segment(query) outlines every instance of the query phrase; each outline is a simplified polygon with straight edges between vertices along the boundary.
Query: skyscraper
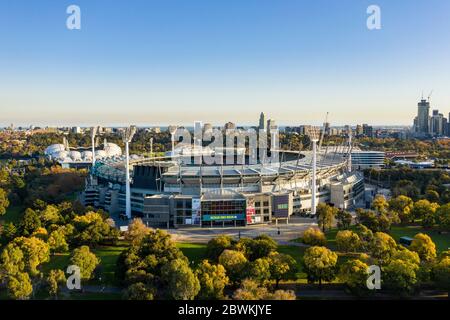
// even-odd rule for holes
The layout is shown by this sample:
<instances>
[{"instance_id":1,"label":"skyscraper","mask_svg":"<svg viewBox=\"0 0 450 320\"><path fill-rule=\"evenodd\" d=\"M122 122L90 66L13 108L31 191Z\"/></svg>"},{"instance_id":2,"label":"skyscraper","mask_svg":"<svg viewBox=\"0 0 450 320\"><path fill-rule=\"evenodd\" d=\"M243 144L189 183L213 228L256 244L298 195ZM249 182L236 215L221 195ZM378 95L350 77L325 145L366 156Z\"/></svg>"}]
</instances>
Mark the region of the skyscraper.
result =
<instances>
[{"instance_id":1,"label":"skyscraper","mask_svg":"<svg viewBox=\"0 0 450 320\"><path fill-rule=\"evenodd\" d=\"M418 110L417 121L416 132L419 133L424 134L428 134L429 132L429 113L430 105L429 101L425 100L426 99L421 99L421 100L418 104Z\"/></svg>"},{"instance_id":2,"label":"skyscraper","mask_svg":"<svg viewBox=\"0 0 450 320\"><path fill-rule=\"evenodd\" d=\"M259 129L266 130L266 126L265 115L263 112L261 112L259 120Z\"/></svg>"}]
</instances>

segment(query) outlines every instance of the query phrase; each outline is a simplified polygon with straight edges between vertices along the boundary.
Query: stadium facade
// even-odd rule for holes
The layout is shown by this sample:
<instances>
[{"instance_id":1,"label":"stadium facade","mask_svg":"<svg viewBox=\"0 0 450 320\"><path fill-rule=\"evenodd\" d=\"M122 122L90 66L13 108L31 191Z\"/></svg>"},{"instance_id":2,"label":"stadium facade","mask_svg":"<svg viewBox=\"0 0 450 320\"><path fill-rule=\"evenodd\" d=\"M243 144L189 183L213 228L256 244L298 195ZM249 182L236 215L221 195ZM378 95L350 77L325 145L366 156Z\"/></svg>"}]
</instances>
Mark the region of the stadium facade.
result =
<instances>
[{"instance_id":1,"label":"stadium facade","mask_svg":"<svg viewBox=\"0 0 450 320\"><path fill-rule=\"evenodd\" d=\"M312 205L312 151L280 151L278 163L270 163L250 161L244 150L235 149L235 159L241 158L240 164L228 164L222 150L202 149L200 153L194 146L185 146L174 150L163 157L155 158L130 157L131 192L130 196L132 216L141 217L148 226L165 228L197 226L205 227L226 226L242 226L283 221L287 222L292 215L310 214ZM364 181L361 172L349 170L350 166L347 151L317 152L316 187L316 203L328 203L340 208L347 209L364 202ZM126 207L126 188L125 157L98 159L91 169L91 175L87 181L82 197L84 204L104 209L113 215L122 215ZM220 164L207 164L199 158L212 153L225 158Z\"/></svg>"}]
</instances>

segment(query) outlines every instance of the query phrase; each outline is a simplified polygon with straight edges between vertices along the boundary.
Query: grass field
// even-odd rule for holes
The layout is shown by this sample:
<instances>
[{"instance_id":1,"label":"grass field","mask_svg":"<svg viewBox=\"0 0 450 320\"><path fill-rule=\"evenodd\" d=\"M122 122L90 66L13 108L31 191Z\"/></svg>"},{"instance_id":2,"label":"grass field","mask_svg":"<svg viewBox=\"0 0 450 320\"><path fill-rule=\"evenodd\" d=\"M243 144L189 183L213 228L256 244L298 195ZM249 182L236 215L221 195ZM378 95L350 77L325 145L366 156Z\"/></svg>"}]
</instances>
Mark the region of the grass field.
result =
<instances>
[{"instance_id":1,"label":"grass field","mask_svg":"<svg viewBox=\"0 0 450 320\"><path fill-rule=\"evenodd\" d=\"M391 236L398 242L401 236L414 237L416 234L421 233L427 234L433 241L436 245L436 249L440 252L450 249L450 233L440 234L437 230L429 229L425 229L420 226L393 226L390 232Z\"/></svg>"}]
</instances>

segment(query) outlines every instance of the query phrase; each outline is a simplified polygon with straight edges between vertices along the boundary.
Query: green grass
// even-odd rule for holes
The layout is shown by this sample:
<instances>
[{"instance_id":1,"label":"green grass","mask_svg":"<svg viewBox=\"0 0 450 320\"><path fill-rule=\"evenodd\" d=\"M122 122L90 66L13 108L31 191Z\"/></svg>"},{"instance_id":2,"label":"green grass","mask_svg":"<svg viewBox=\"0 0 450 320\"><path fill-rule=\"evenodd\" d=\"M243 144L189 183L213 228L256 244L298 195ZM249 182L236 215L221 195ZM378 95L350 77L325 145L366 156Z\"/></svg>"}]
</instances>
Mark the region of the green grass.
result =
<instances>
[{"instance_id":1,"label":"green grass","mask_svg":"<svg viewBox=\"0 0 450 320\"><path fill-rule=\"evenodd\" d=\"M87 284L93 285L97 285L102 284L112 286L118 285L117 280L115 277L115 273L117 260L122 251L126 249L126 246L103 246L92 250L101 261L99 267L99 269L101 280L97 279L90 280ZM69 253L60 254L51 256L50 261L42 266L42 272L47 273L53 269L60 269L65 271L67 267L70 263L70 257Z\"/></svg>"},{"instance_id":2,"label":"green grass","mask_svg":"<svg viewBox=\"0 0 450 320\"><path fill-rule=\"evenodd\" d=\"M189 260L191 264L196 265L202 261L204 259L206 259L206 244L188 243L177 243L177 246Z\"/></svg>"},{"instance_id":3,"label":"green grass","mask_svg":"<svg viewBox=\"0 0 450 320\"><path fill-rule=\"evenodd\" d=\"M393 226L390 231L391 236L398 242L401 236L407 236L413 238L416 234L421 233L427 234L433 241L436 245L436 248L439 252L447 250L450 248L450 233L444 234L439 234L438 230L430 229L425 229L420 226Z\"/></svg>"},{"instance_id":4,"label":"green grass","mask_svg":"<svg viewBox=\"0 0 450 320\"><path fill-rule=\"evenodd\" d=\"M21 206L11 206L7 208L6 213L2 216L0 216L0 221L9 222L11 222L15 224L19 223L21 220L24 212L24 208Z\"/></svg>"}]
</instances>

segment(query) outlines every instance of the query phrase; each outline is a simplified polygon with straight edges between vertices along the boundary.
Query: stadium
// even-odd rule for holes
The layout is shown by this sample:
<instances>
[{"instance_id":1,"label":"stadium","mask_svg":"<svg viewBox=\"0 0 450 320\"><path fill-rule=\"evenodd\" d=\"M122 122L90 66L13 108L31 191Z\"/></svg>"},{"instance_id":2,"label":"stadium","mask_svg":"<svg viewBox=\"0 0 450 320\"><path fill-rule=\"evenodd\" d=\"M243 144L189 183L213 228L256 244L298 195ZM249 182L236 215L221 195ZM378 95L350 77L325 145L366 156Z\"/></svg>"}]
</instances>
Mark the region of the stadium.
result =
<instances>
[{"instance_id":1,"label":"stadium","mask_svg":"<svg viewBox=\"0 0 450 320\"><path fill-rule=\"evenodd\" d=\"M274 163L266 163L257 159L256 163L250 160L248 155L243 148L234 148L234 160L230 165L225 158L226 148L217 149L203 148L199 151L195 146L185 145L174 148L163 157L148 158L124 155L98 159L93 165L82 198L83 204L104 209L114 216L140 217L149 227L176 228L193 226L206 227L244 226L254 224L288 222L292 215L314 215L317 203L328 203L343 209L351 208L364 201L364 186L363 177L359 172L350 170L351 166L350 148L334 148L333 152L325 148L317 148L316 167L314 171L314 151L300 151L287 150L279 151L279 161ZM207 164L202 160L205 155L221 158L220 164ZM127 161L129 170L129 192L127 192Z\"/></svg>"}]
</instances>

